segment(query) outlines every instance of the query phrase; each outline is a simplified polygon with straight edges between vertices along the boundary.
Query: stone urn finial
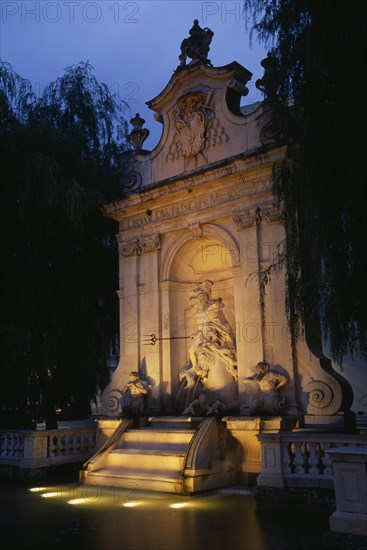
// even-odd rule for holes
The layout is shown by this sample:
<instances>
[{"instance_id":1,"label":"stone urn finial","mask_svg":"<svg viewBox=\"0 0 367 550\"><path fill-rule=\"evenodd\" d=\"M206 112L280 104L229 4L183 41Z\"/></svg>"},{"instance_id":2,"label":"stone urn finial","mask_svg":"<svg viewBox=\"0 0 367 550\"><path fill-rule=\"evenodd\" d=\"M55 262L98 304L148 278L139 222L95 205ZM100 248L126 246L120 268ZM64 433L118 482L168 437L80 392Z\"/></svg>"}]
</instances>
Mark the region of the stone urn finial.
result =
<instances>
[{"instance_id":1,"label":"stone urn finial","mask_svg":"<svg viewBox=\"0 0 367 550\"><path fill-rule=\"evenodd\" d=\"M263 59L260 64L264 69L264 76L260 79L256 80L255 85L260 91L262 91L268 100L275 100L277 97L278 89L280 84L279 63L278 59L274 55L269 52L266 58Z\"/></svg>"},{"instance_id":2,"label":"stone urn finial","mask_svg":"<svg viewBox=\"0 0 367 550\"><path fill-rule=\"evenodd\" d=\"M150 132L149 129L143 127L145 120L141 118L139 113L136 113L135 117L129 120L133 127L132 131L128 134L128 138L130 142L133 146L135 150L140 150L144 141L148 138Z\"/></svg>"}]
</instances>

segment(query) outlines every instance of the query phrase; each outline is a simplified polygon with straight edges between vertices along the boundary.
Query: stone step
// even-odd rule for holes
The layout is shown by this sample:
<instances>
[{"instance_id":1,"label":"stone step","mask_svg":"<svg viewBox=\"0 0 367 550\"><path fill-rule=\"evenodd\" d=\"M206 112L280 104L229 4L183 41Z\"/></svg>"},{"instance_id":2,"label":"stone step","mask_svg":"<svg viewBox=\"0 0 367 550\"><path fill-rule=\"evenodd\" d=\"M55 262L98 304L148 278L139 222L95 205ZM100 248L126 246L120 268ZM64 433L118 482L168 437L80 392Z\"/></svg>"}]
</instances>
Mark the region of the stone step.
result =
<instances>
[{"instance_id":1,"label":"stone step","mask_svg":"<svg viewBox=\"0 0 367 550\"><path fill-rule=\"evenodd\" d=\"M115 449L109 453L106 459L106 467L115 470L121 470L122 474L127 471L130 472L131 470L138 471L144 475L148 475L149 473L163 470L178 473L183 468L184 452L155 451L138 449Z\"/></svg>"},{"instance_id":2,"label":"stone step","mask_svg":"<svg viewBox=\"0 0 367 550\"><path fill-rule=\"evenodd\" d=\"M190 442L194 434L194 430L180 430L149 428L142 428L140 429L136 429L128 430L124 433L118 446L119 449L127 449L131 448L136 449L149 449L159 451L164 450L171 451L184 451Z\"/></svg>"},{"instance_id":3,"label":"stone step","mask_svg":"<svg viewBox=\"0 0 367 550\"><path fill-rule=\"evenodd\" d=\"M122 489L126 488L131 492L132 490L141 491L153 491L175 493L182 493L182 478L181 474L174 475L170 472L162 470L147 474L142 474L141 470L132 470L128 472L122 472L107 468L103 468L89 473L87 480L87 484L103 485Z\"/></svg>"},{"instance_id":4,"label":"stone step","mask_svg":"<svg viewBox=\"0 0 367 550\"><path fill-rule=\"evenodd\" d=\"M115 449L110 453L123 454L132 454L130 455L138 454L154 456L185 456L186 447L184 451L178 450L159 450L151 449L129 448L127 449L124 448L120 449Z\"/></svg>"},{"instance_id":5,"label":"stone step","mask_svg":"<svg viewBox=\"0 0 367 550\"><path fill-rule=\"evenodd\" d=\"M83 478L83 482L88 484L92 483L123 488L124 485L133 486L138 490L146 490L177 493L182 493L183 487L182 473L185 455L197 428L202 421L202 417L183 417L150 417L146 419L145 425L138 428L129 428L123 433L117 447L111 449L101 462L101 468L96 463L95 468L87 471Z\"/></svg>"},{"instance_id":6,"label":"stone step","mask_svg":"<svg viewBox=\"0 0 367 550\"><path fill-rule=\"evenodd\" d=\"M203 419L202 417L169 416L165 417L147 417L147 425L153 427L162 428L166 427L167 428L192 429L195 430Z\"/></svg>"}]
</instances>

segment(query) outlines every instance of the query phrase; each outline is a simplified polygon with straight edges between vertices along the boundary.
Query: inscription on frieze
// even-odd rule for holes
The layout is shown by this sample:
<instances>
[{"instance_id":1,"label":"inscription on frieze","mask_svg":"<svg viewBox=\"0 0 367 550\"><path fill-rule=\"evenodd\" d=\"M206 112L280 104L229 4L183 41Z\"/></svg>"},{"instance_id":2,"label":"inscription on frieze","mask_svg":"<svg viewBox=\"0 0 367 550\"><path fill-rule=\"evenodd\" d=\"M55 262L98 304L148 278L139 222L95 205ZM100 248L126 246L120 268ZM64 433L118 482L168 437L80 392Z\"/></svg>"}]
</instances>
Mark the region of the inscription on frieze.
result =
<instances>
[{"instance_id":1,"label":"inscription on frieze","mask_svg":"<svg viewBox=\"0 0 367 550\"><path fill-rule=\"evenodd\" d=\"M242 198L248 195L248 188L239 185L222 191L218 191L199 197L177 202L163 207L152 210L149 214L143 214L126 218L123 222L123 228L128 229L139 228L148 224L159 221L177 217L197 211L216 206L228 202Z\"/></svg>"}]
</instances>

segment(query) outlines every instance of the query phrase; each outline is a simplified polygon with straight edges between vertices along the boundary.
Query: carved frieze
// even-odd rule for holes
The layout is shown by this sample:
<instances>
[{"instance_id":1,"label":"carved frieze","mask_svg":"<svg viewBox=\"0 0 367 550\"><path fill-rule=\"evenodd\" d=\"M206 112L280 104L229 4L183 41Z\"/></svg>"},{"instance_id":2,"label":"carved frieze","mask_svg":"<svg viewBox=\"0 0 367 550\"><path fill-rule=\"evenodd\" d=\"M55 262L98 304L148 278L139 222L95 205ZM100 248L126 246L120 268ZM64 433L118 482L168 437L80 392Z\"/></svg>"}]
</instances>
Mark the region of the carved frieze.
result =
<instances>
[{"instance_id":1,"label":"carved frieze","mask_svg":"<svg viewBox=\"0 0 367 550\"><path fill-rule=\"evenodd\" d=\"M119 243L119 250L121 254L123 257L127 257L135 255L140 253L139 240L140 239L132 239L130 240L124 241Z\"/></svg>"},{"instance_id":2,"label":"carved frieze","mask_svg":"<svg viewBox=\"0 0 367 550\"><path fill-rule=\"evenodd\" d=\"M253 227L254 225L267 224L279 222L283 221L283 212L278 209L272 205L263 205L263 206L247 210L242 214L237 214L233 216L233 221L242 229Z\"/></svg>"},{"instance_id":3,"label":"carved frieze","mask_svg":"<svg viewBox=\"0 0 367 550\"><path fill-rule=\"evenodd\" d=\"M168 220L210 208L216 208L220 205L241 199L247 196L248 192L248 188L244 185L238 184L218 190L199 196L173 202L169 205L152 209L149 213L145 212L129 217L124 218L122 226L124 230L134 229L138 229L153 223Z\"/></svg>"},{"instance_id":4,"label":"carved frieze","mask_svg":"<svg viewBox=\"0 0 367 550\"><path fill-rule=\"evenodd\" d=\"M139 238L139 243L140 249L142 253L150 252L160 248L160 239L158 234L150 236L140 239Z\"/></svg>"},{"instance_id":5,"label":"carved frieze","mask_svg":"<svg viewBox=\"0 0 367 550\"><path fill-rule=\"evenodd\" d=\"M157 235L147 236L149 237L131 239L126 241L120 241L119 246L119 251L123 257L127 257L137 255L144 253L150 252L160 248L160 239L158 233Z\"/></svg>"},{"instance_id":6,"label":"carved frieze","mask_svg":"<svg viewBox=\"0 0 367 550\"><path fill-rule=\"evenodd\" d=\"M237 214L233 216L233 220L241 229L245 229L251 227L255 224L256 220L256 218L255 211L245 210L247 211L243 214Z\"/></svg>"},{"instance_id":7,"label":"carved frieze","mask_svg":"<svg viewBox=\"0 0 367 550\"><path fill-rule=\"evenodd\" d=\"M266 206L267 205L260 207L259 217L260 215L260 222L269 224L272 223L281 222L283 221L284 213L278 208L272 205Z\"/></svg>"}]
</instances>

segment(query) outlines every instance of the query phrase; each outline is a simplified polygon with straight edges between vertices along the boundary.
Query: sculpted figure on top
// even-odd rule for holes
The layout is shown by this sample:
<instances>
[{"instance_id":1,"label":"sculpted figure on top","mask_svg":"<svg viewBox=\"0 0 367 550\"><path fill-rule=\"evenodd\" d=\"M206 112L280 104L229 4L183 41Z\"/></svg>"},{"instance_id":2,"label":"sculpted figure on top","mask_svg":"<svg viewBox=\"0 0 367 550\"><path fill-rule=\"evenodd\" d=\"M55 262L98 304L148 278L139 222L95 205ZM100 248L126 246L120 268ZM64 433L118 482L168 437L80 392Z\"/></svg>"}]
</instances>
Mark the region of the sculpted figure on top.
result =
<instances>
[{"instance_id":1,"label":"sculpted figure on top","mask_svg":"<svg viewBox=\"0 0 367 550\"><path fill-rule=\"evenodd\" d=\"M193 26L189 31L190 37L183 40L181 44L181 53L179 57L180 63L178 70L186 66L187 57L191 58L192 60L190 64L196 61L202 61L211 67L211 62L207 57L210 47L209 47L214 34L209 28L201 28L197 19L195 19Z\"/></svg>"}]
</instances>

